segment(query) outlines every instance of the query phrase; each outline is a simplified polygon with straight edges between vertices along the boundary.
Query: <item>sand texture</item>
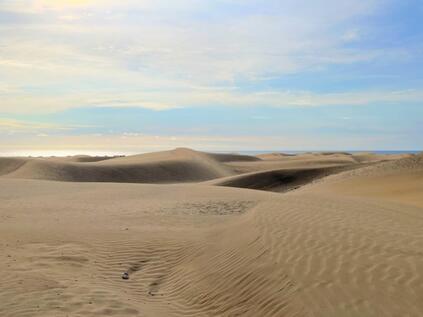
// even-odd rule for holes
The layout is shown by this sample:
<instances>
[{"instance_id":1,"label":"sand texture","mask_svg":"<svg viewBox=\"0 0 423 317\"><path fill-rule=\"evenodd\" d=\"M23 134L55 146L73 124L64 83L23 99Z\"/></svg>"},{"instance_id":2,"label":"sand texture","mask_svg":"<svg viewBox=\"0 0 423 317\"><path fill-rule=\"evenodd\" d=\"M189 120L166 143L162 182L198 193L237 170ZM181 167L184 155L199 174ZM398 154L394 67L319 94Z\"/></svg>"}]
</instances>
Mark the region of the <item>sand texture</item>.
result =
<instances>
[{"instance_id":1,"label":"sand texture","mask_svg":"<svg viewBox=\"0 0 423 317\"><path fill-rule=\"evenodd\" d=\"M423 316L423 155L390 155L334 153L307 153L295 156L278 153L255 156L204 153L186 149L124 157L0 158L0 317L147 316L153 317L182 316L283 316L338 317ZM128 273L129 279L122 279L122 273Z\"/></svg>"}]
</instances>

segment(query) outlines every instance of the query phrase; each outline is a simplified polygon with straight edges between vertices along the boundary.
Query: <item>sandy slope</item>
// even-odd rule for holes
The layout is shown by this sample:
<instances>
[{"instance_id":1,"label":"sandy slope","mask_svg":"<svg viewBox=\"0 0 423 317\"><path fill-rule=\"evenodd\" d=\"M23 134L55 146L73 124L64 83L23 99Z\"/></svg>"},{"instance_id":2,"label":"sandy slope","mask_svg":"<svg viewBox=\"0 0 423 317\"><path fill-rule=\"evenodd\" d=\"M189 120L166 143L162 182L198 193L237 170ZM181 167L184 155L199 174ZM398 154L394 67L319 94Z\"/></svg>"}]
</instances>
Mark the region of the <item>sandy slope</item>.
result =
<instances>
[{"instance_id":1,"label":"sandy slope","mask_svg":"<svg viewBox=\"0 0 423 317\"><path fill-rule=\"evenodd\" d=\"M67 162L85 163L90 162L95 162L112 159L116 158L117 157L109 156L95 156L81 155L77 155L75 156L59 157L55 157L47 158L52 161Z\"/></svg>"},{"instance_id":2,"label":"sandy slope","mask_svg":"<svg viewBox=\"0 0 423 317\"><path fill-rule=\"evenodd\" d=\"M21 158L4 158L0 157L0 177L14 172L24 165L28 160L29 159Z\"/></svg>"},{"instance_id":3,"label":"sandy slope","mask_svg":"<svg viewBox=\"0 0 423 317\"><path fill-rule=\"evenodd\" d=\"M423 155L417 155L406 158L384 162L372 166L354 170L336 175L330 176L314 186L310 186L311 190L324 194L341 194L345 196L351 196L403 203L423 207Z\"/></svg>"},{"instance_id":4,"label":"sandy slope","mask_svg":"<svg viewBox=\"0 0 423 317\"><path fill-rule=\"evenodd\" d=\"M358 168L358 167L354 165L352 166L344 166L316 167L288 168L267 170L256 172L246 173L239 175L221 178L207 182L207 184L230 187L245 188L278 192L284 192L296 189L302 186L310 183L321 178L347 170Z\"/></svg>"},{"instance_id":5,"label":"sandy slope","mask_svg":"<svg viewBox=\"0 0 423 317\"><path fill-rule=\"evenodd\" d=\"M168 183L201 181L235 174L232 169L215 160L211 155L186 149L177 149L177 150L109 159L91 160L79 157L58 159L42 159L38 158L30 159L24 159L24 164L19 165L15 162L8 162L14 159L0 159L0 176L11 178L40 179L62 181L93 182L114 182L137 183Z\"/></svg>"},{"instance_id":6,"label":"sandy slope","mask_svg":"<svg viewBox=\"0 0 423 317\"><path fill-rule=\"evenodd\" d=\"M297 162L296 169L281 169L228 177L234 164L257 164L262 162L243 157L217 157L209 154L181 149L171 152L77 164L92 167L152 164L156 162L203 162L201 166L224 171L222 180L193 184L136 184L59 182L13 178L11 173L0 178L0 270L0 316L274 316L320 316L325 317L354 316L423 316L423 206L418 198L422 192L422 159L417 156L386 162L363 165L357 162L323 170L328 176L310 177L310 170L322 172L320 159L316 159L316 166L304 162L304 155L289 159ZM301 188L283 194L243 188L215 186L219 182L228 180L251 184L270 179L260 174L282 173L294 175ZM0 171L20 170L21 160L11 159L0 166ZM128 272L130 277L127 281L121 279L122 272ZM324 160L339 160L332 154L327 154ZM56 161L47 163L60 170L61 165ZM283 187L283 178L277 181Z\"/></svg>"},{"instance_id":7,"label":"sandy slope","mask_svg":"<svg viewBox=\"0 0 423 317\"><path fill-rule=\"evenodd\" d=\"M351 155L337 154L330 155L308 154L290 155L289 156L272 154L270 158L265 155L259 155L260 159L259 161L245 162L228 162L227 164L235 171L239 173L244 173L268 170L286 169L321 168L339 166L346 166L357 165L358 163Z\"/></svg>"}]
</instances>

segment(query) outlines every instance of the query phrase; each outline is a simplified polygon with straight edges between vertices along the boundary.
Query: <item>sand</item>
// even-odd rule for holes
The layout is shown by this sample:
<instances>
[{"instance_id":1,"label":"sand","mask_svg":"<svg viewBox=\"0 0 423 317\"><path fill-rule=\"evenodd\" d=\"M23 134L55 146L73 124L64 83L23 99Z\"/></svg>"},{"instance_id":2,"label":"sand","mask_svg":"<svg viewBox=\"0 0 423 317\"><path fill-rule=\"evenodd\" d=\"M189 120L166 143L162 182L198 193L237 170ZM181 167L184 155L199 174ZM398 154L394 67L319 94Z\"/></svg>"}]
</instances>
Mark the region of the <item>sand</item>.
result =
<instances>
[{"instance_id":1,"label":"sand","mask_svg":"<svg viewBox=\"0 0 423 317\"><path fill-rule=\"evenodd\" d=\"M423 316L423 155L380 156L367 153L355 155L340 153L252 156L212 154L185 149L171 151L117 158L70 157L66 158L0 158L0 316L231 316L320 316L324 317ZM121 278L125 271L129 274L128 281Z\"/></svg>"}]
</instances>

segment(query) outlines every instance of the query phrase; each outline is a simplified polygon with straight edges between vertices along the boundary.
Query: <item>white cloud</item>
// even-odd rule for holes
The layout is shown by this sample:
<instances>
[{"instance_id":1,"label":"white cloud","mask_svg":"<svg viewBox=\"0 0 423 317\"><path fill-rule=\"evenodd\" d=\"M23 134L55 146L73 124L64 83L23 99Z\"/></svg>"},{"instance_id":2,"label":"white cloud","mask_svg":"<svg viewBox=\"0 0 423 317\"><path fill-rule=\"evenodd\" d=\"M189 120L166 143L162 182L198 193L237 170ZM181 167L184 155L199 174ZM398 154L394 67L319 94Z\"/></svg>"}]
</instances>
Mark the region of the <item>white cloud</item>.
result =
<instances>
[{"instance_id":1,"label":"white cloud","mask_svg":"<svg viewBox=\"0 0 423 317\"><path fill-rule=\"evenodd\" d=\"M225 90L221 86L235 86L240 82L254 83L266 78L312 70L332 64L347 64L379 58L389 54L383 50L346 49L342 46L345 41L358 40L359 34L355 28L339 26L358 16L370 14L384 2L377 0L368 1L332 0L311 1L277 0L257 1L224 0L218 1L194 0L169 1L161 0L150 1L72 0L2 0L0 8L30 17L31 24L22 18L0 26L0 80L12 87L21 87L14 91L0 87L1 98L0 112L49 112L84 106L108 106L119 107L136 106L160 110L177 107L210 105L309 106L421 100L421 92L400 92L396 94L388 91L326 94L277 91L243 92L239 89Z\"/></svg>"},{"instance_id":2,"label":"white cloud","mask_svg":"<svg viewBox=\"0 0 423 317\"><path fill-rule=\"evenodd\" d=\"M331 106L359 106L372 104L407 103L423 102L423 91L419 90L385 91L363 91L351 93L329 93L323 94L308 92L293 92L289 91L281 92L268 91L247 93L236 90L214 89L198 89L167 91L166 95L159 91L142 93L128 92L104 92L99 96L98 92L71 94L56 96L35 96L31 94L22 94L17 99L13 94L4 96L0 107L4 112L17 113L55 112L71 108L86 107L136 107L157 110L163 110L186 107L225 106L242 107L246 106L265 107L308 107Z\"/></svg>"},{"instance_id":3,"label":"white cloud","mask_svg":"<svg viewBox=\"0 0 423 317\"><path fill-rule=\"evenodd\" d=\"M106 152L132 154L143 152L155 151L175 148L181 146L188 146L192 148L207 150L226 150L248 149L252 146L263 144L263 138L217 136L213 137L207 136L154 136L146 135L129 137L118 135L97 136L91 135L81 135L77 136L51 136L47 138L40 138L36 136L32 138L10 142L7 140L0 145L0 154L9 153L23 155L27 155L36 152L40 155L45 151L61 152L66 151L70 153L77 154L91 152L102 153ZM282 138L266 138L266 145L276 147L289 141ZM64 156L69 153L63 153Z\"/></svg>"},{"instance_id":4,"label":"white cloud","mask_svg":"<svg viewBox=\"0 0 423 317\"><path fill-rule=\"evenodd\" d=\"M190 136L178 135L177 137L169 135L158 136L150 135L127 136L119 135L79 135L75 136L53 135L46 137L40 137L36 136L18 139L6 138L0 143L0 156L31 155L35 156L91 154L96 155L134 154L171 149L178 147L190 147L198 150L213 151L246 151L250 150L263 151L273 150L277 151L296 150L314 150L318 149L325 150L371 150L381 146L385 149L395 149L384 136L369 136L365 140L360 136L342 136L334 135L323 138L318 135L304 135L297 134L286 136L200 136Z\"/></svg>"},{"instance_id":5,"label":"white cloud","mask_svg":"<svg viewBox=\"0 0 423 317\"><path fill-rule=\"evenodd\" d=\"M40 131L64 131L83 127L87 127L89 126L77 125L59 125L51 123L37 122L28 121L11 119L5 118L0 118L0 132L4 131L13 132L13 134L18 133L32 133ZM39 132L39 135L46 133Z\"/></svg>"},{"instance_id":6,"label":"white cloud","mask_svg":"<svg viewBox=\"0 0 423 317\"><path fill-rule=\"evenodd\" d=\"M351 29L349 30L348 30L343 34L342 39L346 42L351 42L356 41L360 39L360 34L358 30L356 29Z\"/></svg>"}]
</instances>

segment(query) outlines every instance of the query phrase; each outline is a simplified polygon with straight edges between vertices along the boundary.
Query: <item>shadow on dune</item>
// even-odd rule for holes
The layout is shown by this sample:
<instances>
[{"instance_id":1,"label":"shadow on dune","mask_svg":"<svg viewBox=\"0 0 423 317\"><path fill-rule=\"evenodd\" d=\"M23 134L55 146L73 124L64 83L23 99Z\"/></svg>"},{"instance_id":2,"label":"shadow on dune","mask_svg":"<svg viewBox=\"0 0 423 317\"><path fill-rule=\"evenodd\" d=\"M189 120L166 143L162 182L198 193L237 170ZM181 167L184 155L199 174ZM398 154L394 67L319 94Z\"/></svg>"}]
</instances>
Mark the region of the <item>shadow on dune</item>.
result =
<instances>
[{"instance_id":1,"label":"shadow on dune","mask_svg":"<svg viewBox=\"0 0 423 317\"><path fill-rule=\"evenodd\" d=\"M78 182L151 183L149 184L196 182L205 182L211 185L245 188L278 192L284 192L298 188L320 178L347 170L359 168L387 159L384 155L369 159L367 155L360 157L363 162L358 163L353 156L342 153L333 153L317 154L294 157L282 155L278 160L263 160L254 156L234 154L220 154L200 152L184 148L179 148L174 150L123 157L97 157L79 156L60 158L0 158L0 177Z\"/></svg>"},{"instance_id":2,"label":"shadow on dune","mask_svg":"<svg viewBox=\"0 0 423 317\"><path fill-rule=\"evenodd\" d=\"M327 176L333 174L341 172L352 168L343 166L343 167L310 168L306 169L288 169L272 170L268 171L251 173L227 178L226 179L214 182L214 185L220 186L244 188L277 192L284 192L298 188L312 182L313 181Z\"/></svg>"}]
</instances>

